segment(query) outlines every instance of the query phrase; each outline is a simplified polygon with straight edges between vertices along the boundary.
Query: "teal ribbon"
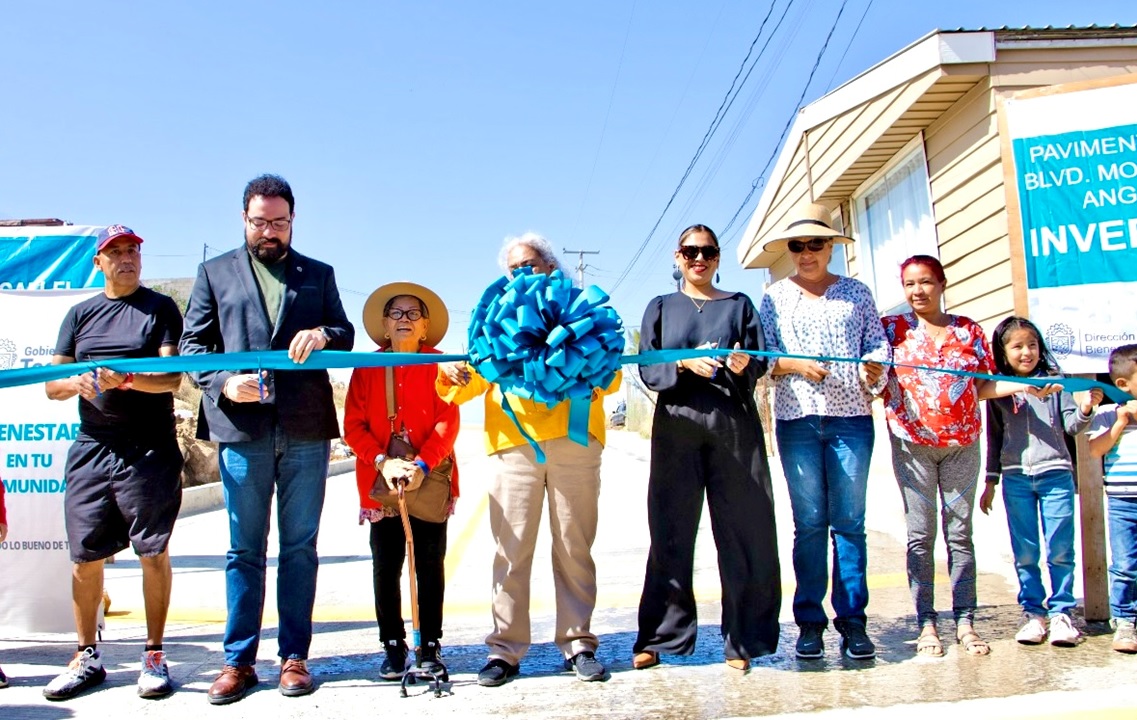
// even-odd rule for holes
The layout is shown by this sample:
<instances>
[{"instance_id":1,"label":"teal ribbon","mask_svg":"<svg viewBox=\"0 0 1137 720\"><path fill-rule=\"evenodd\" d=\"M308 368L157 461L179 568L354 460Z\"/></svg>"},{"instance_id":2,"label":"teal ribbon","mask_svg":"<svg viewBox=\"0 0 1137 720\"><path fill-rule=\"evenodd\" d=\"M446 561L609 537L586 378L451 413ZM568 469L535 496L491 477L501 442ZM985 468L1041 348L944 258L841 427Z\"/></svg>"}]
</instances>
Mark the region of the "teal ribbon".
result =
<instances>
[{"instance_id":1,"label":"teal ribbon","mask_svg":"<svg viewBox=\"0 0 1137 720\"><path fill-rule=\"evenodd\" d=\"M256 368L279 370L314 370L386 367L469 361L471 356L463 354L388 353L329 351L314 351L303 365L289 359L285 350L106 360L0 370L0 389L57 380L96 370L101 367L118 372L193 372L227 370L238 372L251 372ZM1056 384L1071 392L1101 389L1106 397L1117 403L1125 403L1135 398L1112 385L1085 378L1063 377L1019 377L883 361L883 365L964 376L980 380L1002 380L1040 386ZM661 350L620 356L619 363L626 365L673 364L679 360L712 356L725 357L734 351L757 357L802 359L819 361L861 363L863 359L722 348L690 348ZM587 405L582 398L569 398L581 400L580 405Z\"/></svg>"},{"instance_id":2,"label":"teal ribbon","mask_svg":"<svg viewBox=\"0 0 1137 720\"><path fill-rule=\"evenodd\" d=\"M293 362L284 350L272 351L255 351L177 356L170 357L126 358L0 370L0 388L39 383L66 378L86 372L92 372L101 367L117 372L193 372L216 371L253 372L259 369L284 370L317 370L416 365L469 360L469 356L464 354L386 353L331 351L314 351L303 365Z\"/></svg>"},{"instance_id":3,"label":"teal ribbon","mask_svg":"<svg viewBox=\"0 0 1137 720\"><path fill-rule=\"evenodd\" d=\"M947 368L941 368L888 361L873 361L886 366L906 368L973 378L979 380L1005 381L1027 384L1039 387L1058 385L1071 392L1101 389L1106 397L1115 402L1122 404L1135 398L1113 385L1086 378L1066 377L1025 377L990 374ZM771 351L739 350L724 348L692 348L650 351L623 357L626 363L645 365L669 363L673 364L680 360L712 356L725 357L735 352L772 359L783 358L812 360L820 362L839 362L858 363L867 362L863 359L836 356L795 354Z\"/></svg>"}]
</instances>

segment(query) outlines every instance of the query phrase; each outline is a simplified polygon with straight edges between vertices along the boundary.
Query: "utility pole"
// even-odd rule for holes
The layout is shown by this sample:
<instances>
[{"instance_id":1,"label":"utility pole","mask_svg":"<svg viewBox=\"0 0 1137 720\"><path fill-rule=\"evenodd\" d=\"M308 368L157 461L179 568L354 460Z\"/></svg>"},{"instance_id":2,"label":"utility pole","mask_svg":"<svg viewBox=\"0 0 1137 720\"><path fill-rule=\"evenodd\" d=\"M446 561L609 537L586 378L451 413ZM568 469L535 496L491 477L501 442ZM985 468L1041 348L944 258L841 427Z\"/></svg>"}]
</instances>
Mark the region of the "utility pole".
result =
<instances>
[{"instance_id":1,"label":"utility pole","mask_svg":"<svg viewBox=\"0 0 1137 720\"><path fill-rule=\"evenodd\" d=\"M585 265L582 257L586 254L593 255L598 254L601 252L599 251L575 250L563 249L564 253L569 254L573 253L578 254L578 264L577 268L578 276L578 281L579 287L583 289L584 285L584 273Z\"/></svg>"}]
</instances>

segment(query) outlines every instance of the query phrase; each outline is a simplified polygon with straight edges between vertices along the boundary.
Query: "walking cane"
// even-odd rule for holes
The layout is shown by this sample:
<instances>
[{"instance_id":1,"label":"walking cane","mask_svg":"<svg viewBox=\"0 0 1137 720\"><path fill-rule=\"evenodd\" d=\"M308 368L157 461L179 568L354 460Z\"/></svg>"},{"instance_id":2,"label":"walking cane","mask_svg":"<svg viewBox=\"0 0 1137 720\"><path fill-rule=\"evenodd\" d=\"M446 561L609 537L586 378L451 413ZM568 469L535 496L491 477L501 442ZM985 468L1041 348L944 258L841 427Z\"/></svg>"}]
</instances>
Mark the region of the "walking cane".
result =
<instances>
[{"instance_id":1,"label":"walking cane","mask_svg":"<svg viewBox=\"0 0 1137 720\"><path fill-rule=\"evenodd\" d=\"M396 481L398 496L398 506L406 540L409 571L413 645L416 656L416 664L405 672L402 678L400 693L401 697L408 697L407 684L414 684L420 679L428 681L428 691L433 690L435 698L443 696L441 683L449 681L448 672L444 666L439 670L432 670L420 667L418 661L421 650L421 642L417 588L417 580L413 536L405 496L406 478L400 478Z\"/></svg>"}]
</instances>

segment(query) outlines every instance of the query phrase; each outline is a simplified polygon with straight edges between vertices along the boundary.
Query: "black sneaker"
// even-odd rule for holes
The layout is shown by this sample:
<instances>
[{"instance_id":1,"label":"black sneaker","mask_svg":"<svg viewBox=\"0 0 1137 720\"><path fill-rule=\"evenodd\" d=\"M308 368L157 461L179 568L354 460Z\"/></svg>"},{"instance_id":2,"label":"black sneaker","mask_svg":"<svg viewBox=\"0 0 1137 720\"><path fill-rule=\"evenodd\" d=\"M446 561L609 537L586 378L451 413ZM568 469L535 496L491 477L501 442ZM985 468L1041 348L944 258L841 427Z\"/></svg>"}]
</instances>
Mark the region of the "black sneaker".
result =
<instances>
[{"instance_id":1,"label":"black sneaker","mask_svg":"<svg viewBox=\"0 0 1137 720\"><path fill-rule=\"evenodd\" d=\"M842 637L840 645L842 651L848 658L860 660L875 658L876 647L867 635L864 623L856 620L837 621L835 625Z\"/></svg>"},{"instance_id":2,"label":"black sneaker","mask_svg":"<svg viewBox=\"0 0 1137 720\"><path fill-rule=\"evenodd\" d=\"M565 670L574 671L579 680L587 682L605 680L606 670L602 663L596 659L593 651L583 651L564 661Z\"/></svg>"},{"instance_id":3,"label":"black sneaker","mask_svg":"<svg viewBox=\"0 0 1137 720\"><path fill-rule=\"evenodd\" d=\"M799 637L795 646L796 657L803 659L817 659L824 657L824 648L823 633L826 625L815 623L801 623L799 627Z\"/></svg>"},{"instance_id":4,"label":"black sneaker","mask_svg":"<svg viewBox=\"0 0 1137 720\"><path fill-rule=\"evenodd\" d=\"M427 641L422 643L421 647L416 649L416 666L426 671L436 673L446 669L441 661L441 648L439 643L435 641Z\"/></svg>"},{"instance_id":5,"label":"black sneaker","mask_svg":"<svg viewBox=\"0 0 1137 720\"><path fill-rule=\"evenodd\" d=\"M384 647L386 656L381 665L379 673L380 678L387 680L400 680L411 666L411 662L405 642L401 640L388 640Z\"/></svg>"},{"instance_id":6,"label":"black sneaker","mask_svg":"<svg viewBox=\"0 0 1137 720\"><path fill-rule=\"evenodd\" d=\"M480 686L493 687L499 686L504 684L511 678L519 674L520 665L512 665L505 661L499 658L492 658L479 672L477 681Z\"/></svg>"}]
</instances>

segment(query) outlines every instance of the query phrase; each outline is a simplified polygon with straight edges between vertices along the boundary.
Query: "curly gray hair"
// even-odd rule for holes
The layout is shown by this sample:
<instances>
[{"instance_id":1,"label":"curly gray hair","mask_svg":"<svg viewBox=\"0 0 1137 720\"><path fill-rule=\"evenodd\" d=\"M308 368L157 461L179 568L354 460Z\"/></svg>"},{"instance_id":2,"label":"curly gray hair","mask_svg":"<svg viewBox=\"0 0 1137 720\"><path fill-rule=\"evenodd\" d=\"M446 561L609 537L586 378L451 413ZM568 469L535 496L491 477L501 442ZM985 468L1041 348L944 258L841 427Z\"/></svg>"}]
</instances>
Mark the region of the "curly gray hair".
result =
<instances>
[{"instance_id":1,"label":"curly gray hair","mask_svg":"<svg viewBox=\"0 0 1137 720\"><path fill-rule=\"evenodd\" d=\"M545 237L533 232L527 232L519 236L508 236L504 241L498 257L499 265L505 273L509 275L508 256L510 251L517 245L524 245L534 250L541 258L547 264L553 269L559 269L561 265L551 244Z\"/></svg>"}]
</instances>

